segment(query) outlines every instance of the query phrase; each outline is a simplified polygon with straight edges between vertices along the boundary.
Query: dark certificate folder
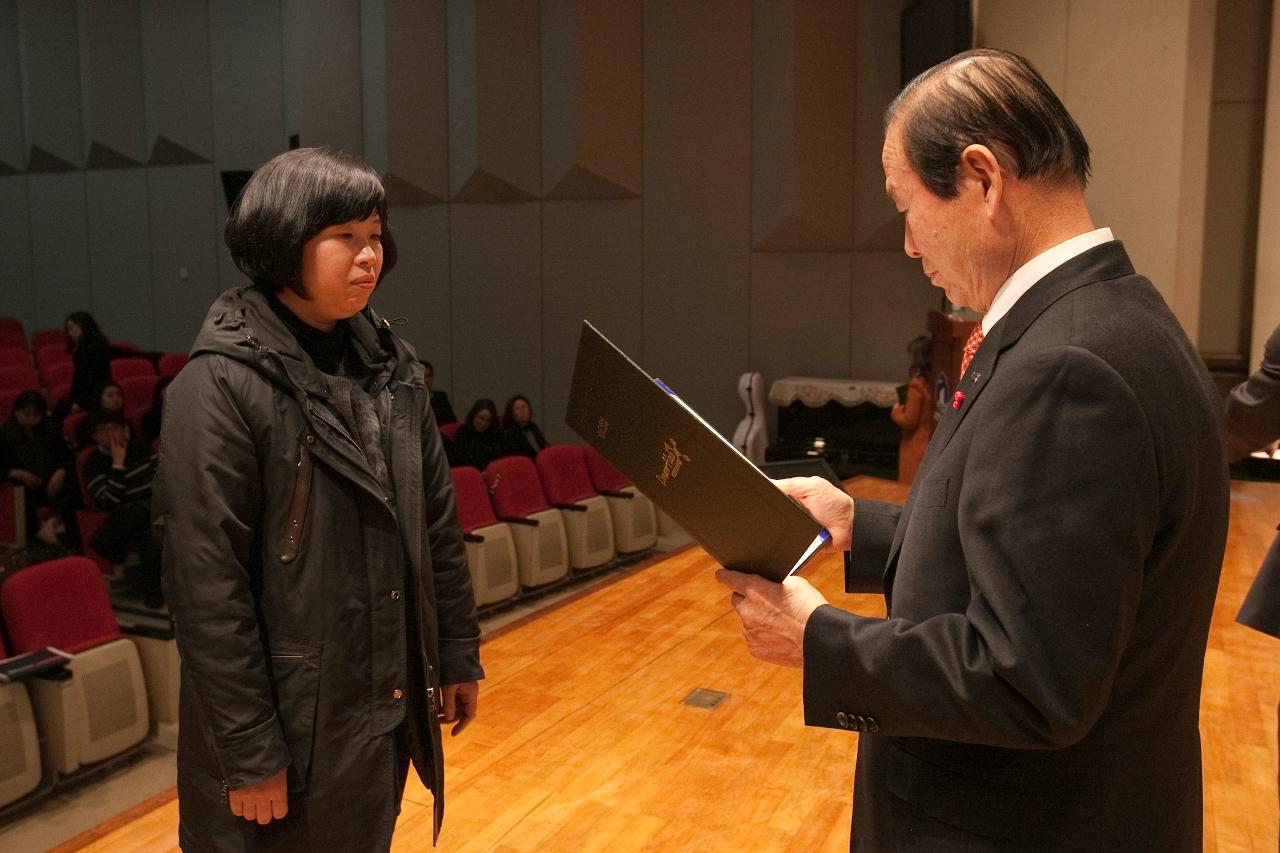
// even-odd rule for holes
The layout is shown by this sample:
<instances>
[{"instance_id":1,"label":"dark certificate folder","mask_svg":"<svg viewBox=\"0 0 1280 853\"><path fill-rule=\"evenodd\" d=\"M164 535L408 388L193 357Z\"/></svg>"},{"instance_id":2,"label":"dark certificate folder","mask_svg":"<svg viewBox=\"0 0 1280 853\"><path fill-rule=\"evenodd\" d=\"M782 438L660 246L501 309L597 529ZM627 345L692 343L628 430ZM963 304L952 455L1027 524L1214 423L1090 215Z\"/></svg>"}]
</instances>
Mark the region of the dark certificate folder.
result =
<instances>
[{"instance_id":1,"label":"dark certificate folder","mask_svg":"<svg viewBox=\"0 0 1280 853\"><path fill-rule=\"evenodd\" d=\"M638 490L669 515L724 567L781 581L801 567L829 538L829 534L796 502L778 489L771 480L658 380L652 378L588 323L583 323L567 413L567 423L634 483Z\"/></svg>"}]
</instances>

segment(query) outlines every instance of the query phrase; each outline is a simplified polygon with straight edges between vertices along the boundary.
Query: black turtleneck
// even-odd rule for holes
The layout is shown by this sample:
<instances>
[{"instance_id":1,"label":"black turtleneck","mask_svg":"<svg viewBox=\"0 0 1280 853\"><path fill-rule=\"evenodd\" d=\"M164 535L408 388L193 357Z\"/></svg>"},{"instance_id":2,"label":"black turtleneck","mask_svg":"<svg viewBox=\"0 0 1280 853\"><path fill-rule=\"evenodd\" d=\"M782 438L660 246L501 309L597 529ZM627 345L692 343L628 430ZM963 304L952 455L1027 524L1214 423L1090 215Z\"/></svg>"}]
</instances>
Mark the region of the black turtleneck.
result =
<instances>
[{"instance_id":1,"label":"black turtleneck","mask_svg":"<svg viewBox=\"0 0 1280 853\"><path fill-rule=\"evenodd\" d=\"M267 299L270 306L309 357L320 372L332 375L337 375L347 348L348 328L346 321L338 321L332 331L327 332L314 328L302 320L272 292L267 292Z\"/></svg>"}]
</instances>

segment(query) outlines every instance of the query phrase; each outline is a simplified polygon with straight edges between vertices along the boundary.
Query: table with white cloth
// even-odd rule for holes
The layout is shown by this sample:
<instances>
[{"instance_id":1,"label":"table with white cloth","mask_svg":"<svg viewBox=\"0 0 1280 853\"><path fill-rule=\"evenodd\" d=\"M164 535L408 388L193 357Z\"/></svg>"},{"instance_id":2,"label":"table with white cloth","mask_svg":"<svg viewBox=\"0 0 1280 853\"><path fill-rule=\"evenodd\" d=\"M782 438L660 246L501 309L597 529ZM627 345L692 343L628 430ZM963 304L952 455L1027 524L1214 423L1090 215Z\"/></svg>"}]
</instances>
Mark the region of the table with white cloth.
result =
<instances>
[{"instance_id":1,"label":"table with white cloth","mask_svg":"<svg viewBox=\"0 0 1280 853\"><path fill-rule=\"evenodd\" d=\"M777 437L765 455L770 462L816 456L824 456L841 478L863 473L892 477L896 475L897 455L900 433L889 417L889 411L898 401L899 386L895 383L877 380L790 376L777 379L770 385L769 402L777 408Z\"/></svg>"}]
</instances>

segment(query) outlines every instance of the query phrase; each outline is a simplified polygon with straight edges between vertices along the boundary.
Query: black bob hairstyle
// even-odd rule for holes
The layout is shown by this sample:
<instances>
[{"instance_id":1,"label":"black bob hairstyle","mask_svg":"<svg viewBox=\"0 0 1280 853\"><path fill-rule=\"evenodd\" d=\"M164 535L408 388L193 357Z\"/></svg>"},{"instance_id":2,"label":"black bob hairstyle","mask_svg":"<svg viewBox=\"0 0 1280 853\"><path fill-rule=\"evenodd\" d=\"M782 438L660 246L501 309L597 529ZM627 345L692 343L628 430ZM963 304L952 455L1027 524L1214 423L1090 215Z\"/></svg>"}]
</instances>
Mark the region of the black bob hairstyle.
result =
<instances>
[{"instance_id":1,"label":"black bob hairstyle","mask_svg":"<svg viewBox=\"0 0 1280 853\"><path fill-rule=\"evenodd\" d=\"M300 279L303 245L326 227L354 220L364 220L376 213L381 220L383 257L379 285L396 264L397 250L389 228L386 195L380 176L362 159L342 151L319 147L297 149L278 155L258 169L248 181L233 206L223 236L236 266L258 286L274 290L285 286L307 299Z\"/></svg>"},{"instance_id":2,"label":"black bob hairstyle","mask_svg":"<svg viewBox=\"0 0 1280 853\"><path fill-rule=\"evenodd\" d=\"M963 151L970 143L987 145L1002 166L1020 178L1049 185L1074 185L1084 190L1091 170L1089 146L1076 122L1043 78L1025 58L1003 50L976 49L961 53L920 74L904 88L885 112L885 129L900 121L904 154L923 184L937 197L949 200L957 195L958 168Z\"/></svg>"}]
</instances>

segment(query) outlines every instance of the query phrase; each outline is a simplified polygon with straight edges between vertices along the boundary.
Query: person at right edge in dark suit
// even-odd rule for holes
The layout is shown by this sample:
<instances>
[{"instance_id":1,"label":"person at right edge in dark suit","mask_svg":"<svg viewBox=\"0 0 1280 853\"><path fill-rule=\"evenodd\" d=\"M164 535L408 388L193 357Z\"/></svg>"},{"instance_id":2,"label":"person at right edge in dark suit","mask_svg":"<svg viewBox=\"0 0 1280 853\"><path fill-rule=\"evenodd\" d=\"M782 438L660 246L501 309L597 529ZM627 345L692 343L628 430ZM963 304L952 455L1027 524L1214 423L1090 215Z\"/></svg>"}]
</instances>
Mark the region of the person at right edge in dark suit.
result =
<instances>
[{"instance_id":1,"label":"person at right edge in dark suit","mask_svg":"<svg viewBox=\"0 0 1280 853\"><path fill-rule=\"evenodd\" d=\"M1218 396L1201 359L1152 283L1136 274L1122 245L1093 224L1082 195L1089 170L1088 145L1058 98L1026 60L1003 51L976 50L952 58L909 83L888 110L883 158L888 194L905 217L905 250L951 301L985 313L951 404L946 408L904 506L852 499L820 479L780 481L832 534L835 547L847 550L846 585L856 590L867 577L887 596L887 618L870 618L835 608L799 576L780 583L722 570L752 655L802 669L805 723L860 732L850 841L856 851L1197 851L1202 845L1201 757L1198 719L1203 657L1225 542L1228 513L1228 476Z\"/></svg>"},{"instance_id":2,"label":"person at right edge in dark suit","mask_svg":"<svg viewBox=\"0 0 1280 853\"><path fill-rule=\"evenodd\" d=\"M1280 438L1280 327L1276 327L1267 341L1261 366L1247 380L1234 388L1228 397L1226 411L1229 460L1236 461ZM1280 639L1280 534L1277 534L1254 580L1237 617L1237 622ZM1280 723L1280 705L1276 716Z\"/></svg>"}]
</instances>

